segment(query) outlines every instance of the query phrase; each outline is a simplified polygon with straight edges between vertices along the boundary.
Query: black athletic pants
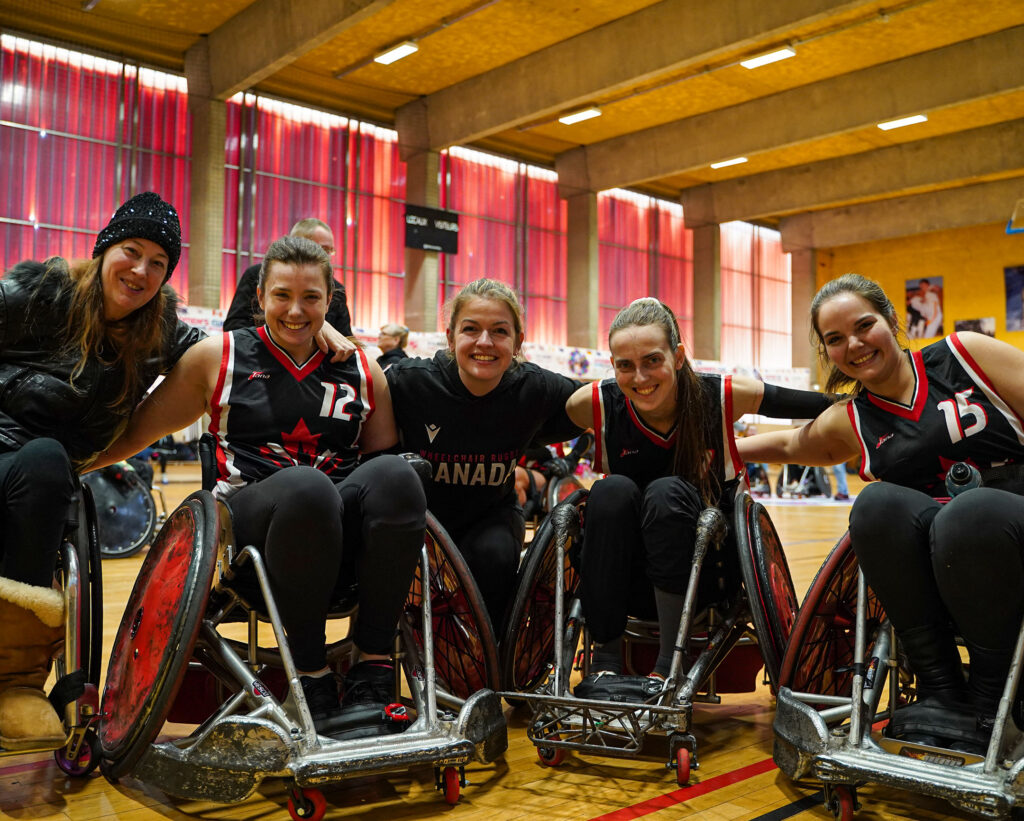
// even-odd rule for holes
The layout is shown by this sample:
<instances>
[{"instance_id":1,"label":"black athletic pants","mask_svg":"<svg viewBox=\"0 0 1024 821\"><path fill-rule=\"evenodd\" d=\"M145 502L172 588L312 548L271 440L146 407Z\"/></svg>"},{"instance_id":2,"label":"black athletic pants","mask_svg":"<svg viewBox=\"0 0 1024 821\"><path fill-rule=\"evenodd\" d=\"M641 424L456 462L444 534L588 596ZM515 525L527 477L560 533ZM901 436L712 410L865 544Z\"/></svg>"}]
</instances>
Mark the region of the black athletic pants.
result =
<instances>
[{"instance_id":1,"label":"black athletic pants","mask_svg":"<svg viewBox=\"0 0 1024 821\"><path fill-rule=\"evenodd\" d=\"M1024 497L995 488L978 488L960 494L944 507L924 493L888 483L872 483L859 493L850 516L851 539L862 570L897 630L951 622L967 642L983 647L1002 648L1014 646L1024 610Z\"/></svg>"},{"instance_id":2,"label":"black athletic pants","mask_svg":"<svg viewBox=\"0 0 1024 821\"><path fill-rule=\"evenodd\" d=\"M19 450L0 454L0 575L30 585L48 587L52 584L57 555L74 499L76 482L69 458L63 446L54 439L41 438L29 442Z\"/></svg>"},{"instance_id":3,"label":"black athletic pants","mask_svg":"<svg viewBox=\"0 0 1024 821\"><path fill-rule=\"evenodd\" d=\"M506 611L515 592L515 580L525 536L525 522L522 509L518 505L510 504L478 517L467 528L449 533L470 568L485 603L497 639L502 640Z\"/></svg>"},{"instance_id":4,"label":"black athletic pants","mask_svg":"<svg viewBox=\"0 0 1024 821\"><path fill-rule=\"evenodd\" d=\"M296 666L302 671L315 671L325 666L325 624L333 592L358 581L358 612L354 634L355 645L365 653L390 653L396 628L423 542L426 502L421 481L406 461L397 456L383 455L362 464L336 486L329 476L309 466L291 466L238 491L229 498L235 536L239 545L254 545L265 558L274 597L286 630Z\"/></svg>"},{"instance_id":5,"label":"black athletic pants","mask_svg":"<svg viewBox=\"0 0 1024 821\"><path fill-rule=\"evenodd\" d=\"M623 634L628 614L648 618L656 615L653 587L678 595L685 594L690 573L696 536L696 523L703 506L700 495L694 486L676 476L653 480L643 492L629 477L610 475L594 483L586 507L583 547L578 563L581 575L581 601L587 624L595 641L603 644Z\"/></svg>"}]
</instances>

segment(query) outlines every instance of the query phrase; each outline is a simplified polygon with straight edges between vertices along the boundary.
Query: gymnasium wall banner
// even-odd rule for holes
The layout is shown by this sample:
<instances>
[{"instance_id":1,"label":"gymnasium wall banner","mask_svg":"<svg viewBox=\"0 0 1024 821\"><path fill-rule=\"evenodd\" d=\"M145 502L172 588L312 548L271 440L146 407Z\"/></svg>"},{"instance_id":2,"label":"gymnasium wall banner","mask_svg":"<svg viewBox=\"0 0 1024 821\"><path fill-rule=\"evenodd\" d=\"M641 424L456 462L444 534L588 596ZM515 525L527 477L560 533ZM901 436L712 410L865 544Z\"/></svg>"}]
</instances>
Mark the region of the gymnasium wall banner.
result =
<instances>
[{"instance_id":1,"label":"gymnasium wall banner","mask_svg":"<svg viewBox=\"0 0 1024 821\"><path fill-rule=\"evenodd\" d=\"M905 286L906 304L906 326L908 339L919 339L944 336L943 307L943 277L923 277L906 280Z\"/></svg>"},{"instance_id":2,"label":"gymnasium wall banner","mask_svg":"<svg viewBox=\"0 0 1024 821\"><path fill-rule=\"evenodd\" d=\"M405 208L405 247L440 252L450 254L458 254L459 215L454 212L407 204Z\"/></svg>"}]
</instances>

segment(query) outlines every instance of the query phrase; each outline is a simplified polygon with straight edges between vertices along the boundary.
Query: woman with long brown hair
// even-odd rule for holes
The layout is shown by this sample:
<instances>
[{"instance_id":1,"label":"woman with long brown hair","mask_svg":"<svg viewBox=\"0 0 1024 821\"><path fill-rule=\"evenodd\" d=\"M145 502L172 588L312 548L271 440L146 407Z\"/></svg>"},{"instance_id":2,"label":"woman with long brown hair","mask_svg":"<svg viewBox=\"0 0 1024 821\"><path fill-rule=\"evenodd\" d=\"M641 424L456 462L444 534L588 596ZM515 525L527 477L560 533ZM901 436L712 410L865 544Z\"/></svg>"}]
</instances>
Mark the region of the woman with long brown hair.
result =
<instances>
[{"instance_id":1,"label":"woman with long brown hair","mask_svg":"<svg viewBox=\"0 0 1024 821\"><path fill-rule=\"evenodd\" d=\"M176 315L174 293L166 284L179 259L181 250L180 224L174 207L148 191L125 202L98 235L91 260L70 264L60 257L19 263L0 280L0 721L0 748L15 749L62 743L65 733L58 716L42 692L53 646L63 635L63 596L52 587L56 556L76 490L75 473L93 461L121 432L138 401L157 375L168 370L203 333L182 323Z\"/></svg>"},{"instance_id":2,"label":"woman with long brown hair","mask_svg":"<svg viewBox=\"0 0 1024 821\"><path fill-rule=\"evenodd\" d=\"M600 699L614 694L615 682L606 676L622 673L621 640L628 614L647 617L656 615L660 626L660 650L652 675L663 678L668 674L692 561L698 516L705 506L730 506L730 493L743 469L733 436L733 423L746 413L802 418L814 417L830 403L824 395L772 386L748 377L697 374L687 358L672 309L653 297L638 299L619 312L610 326L609 339L614 377L580 389L570 398L566 409L574 423L595 430L595 469L608 475L590 489L580 564L581 600L587 625L596 644L591 673L576 688L577 696Z\"/></svg>"}]
</instances>

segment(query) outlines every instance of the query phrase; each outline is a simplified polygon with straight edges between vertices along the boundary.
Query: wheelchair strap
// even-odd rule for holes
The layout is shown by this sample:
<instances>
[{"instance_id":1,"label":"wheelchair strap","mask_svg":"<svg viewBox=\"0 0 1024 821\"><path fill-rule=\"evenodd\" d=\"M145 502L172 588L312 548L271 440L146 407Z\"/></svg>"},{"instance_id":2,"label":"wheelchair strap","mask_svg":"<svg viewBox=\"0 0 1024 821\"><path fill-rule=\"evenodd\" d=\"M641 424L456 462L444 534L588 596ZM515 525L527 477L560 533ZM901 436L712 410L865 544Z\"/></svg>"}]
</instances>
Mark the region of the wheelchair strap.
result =
<instances>
[{"instance_id":1,"label":"wheelchair strap","mask_svg":"<svg viewBox=\"0 0 1024 821\"><path fill-rule=\"evenodd\" d=\"M59 716L63 716L65 708L84 694L86 682L86 672L80 669L63 676L55 683L49 694L48 699Z\"/></svg>"}]
</instances>

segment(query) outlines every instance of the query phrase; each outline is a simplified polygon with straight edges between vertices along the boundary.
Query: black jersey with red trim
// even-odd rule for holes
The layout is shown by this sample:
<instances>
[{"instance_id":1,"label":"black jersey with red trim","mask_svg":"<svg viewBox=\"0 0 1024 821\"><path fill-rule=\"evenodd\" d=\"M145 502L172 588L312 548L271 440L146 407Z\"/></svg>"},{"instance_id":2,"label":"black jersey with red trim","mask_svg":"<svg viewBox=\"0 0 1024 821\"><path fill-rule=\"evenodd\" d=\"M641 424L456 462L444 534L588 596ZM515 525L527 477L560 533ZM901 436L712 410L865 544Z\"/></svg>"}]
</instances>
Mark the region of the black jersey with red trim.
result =
<instances>
[{"instance_id":1,"label":"black jersey with red trim","mask_svg":"<svg viewBox=\"0 0 1024 821\"><path fill-rule=\"evenodd\" d=\"M424 457L431 465L434 476L427 493L428 507L446 528L457 533L496 507L515 503L514 467L530 443L548 444L575 438L581 431L565 413L565 404L580 383L527 362L509 369L495 388L484 396L474 396L462 383L456 362L443 350L430 359L408 358L394 362L386 371L395 417L403 447Z\"/></svg>"},{"instance_id":2,"label":"black jersey with red trim","mask_svg":"<svg viewBox=\"0 0 1024 821\"><path fill-rule=\"evenodd\" d=\"M592 398L596 437L595 450L595 469L600 472L626 475L643 488L653 480L672 474L676 430L663 434L652 428L644 421L612 377L594 384ZM737 478L743 467L733 436L733 419L732 377L698 373L710 426L705 433L705 442L710 458L710 469L722 485Z\"/></svg>"},{"instance_id":3,"label":"black jersey with red trim","mask_svg":"<svg viewBox=\"0 0 1024 821\"><path fill-rule=\"evenodd\" d=\"M311 465L339 482L355 468L362 427L374 409L372 378L365 353L361 350L343 362L333 362L319 350L303 364L297 364L263 327L236 330L223 335L223 351L218 381L210 401L212 410L209 430L216 437L217 495L223 498L243 486L291 465Z\"/></svg>"},{"instance_id":4,"label":"black jersey with red trim","mask_svg":"<svg viewBox=\"0 0 1024 821\"><path fill-rule=\"evenodd\" d=\"M917 382L910 405L890 401L866 391L847 404L847 412L860 444L862 459L861 475L866 480L878 479L917 489L934 496L945 496L944 476L956 461L966 461L980 468L1024 461L1024 426L1021 419L993 387L992 382L967 351L956 333L909 355Z\"/></svg>"}]
</instances>

